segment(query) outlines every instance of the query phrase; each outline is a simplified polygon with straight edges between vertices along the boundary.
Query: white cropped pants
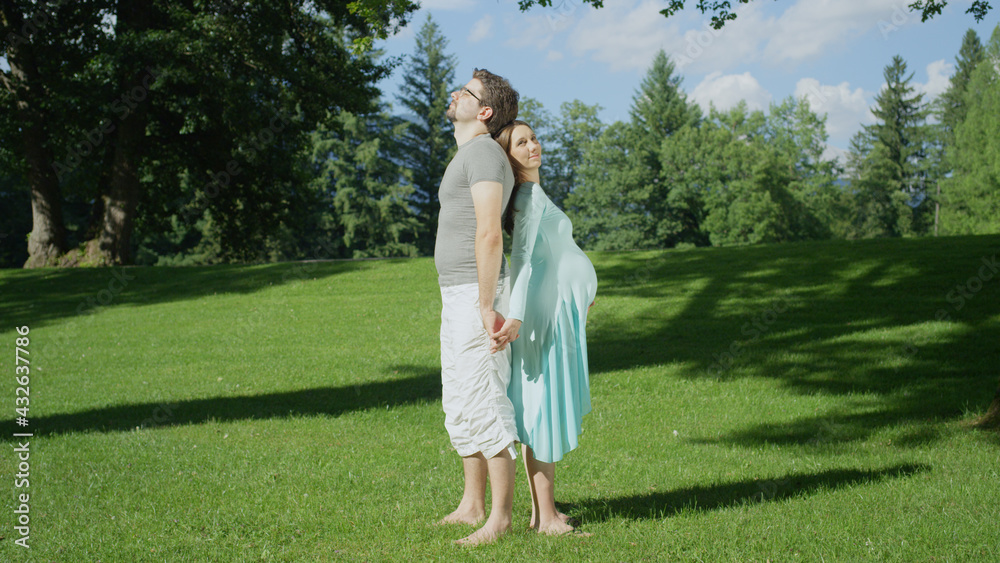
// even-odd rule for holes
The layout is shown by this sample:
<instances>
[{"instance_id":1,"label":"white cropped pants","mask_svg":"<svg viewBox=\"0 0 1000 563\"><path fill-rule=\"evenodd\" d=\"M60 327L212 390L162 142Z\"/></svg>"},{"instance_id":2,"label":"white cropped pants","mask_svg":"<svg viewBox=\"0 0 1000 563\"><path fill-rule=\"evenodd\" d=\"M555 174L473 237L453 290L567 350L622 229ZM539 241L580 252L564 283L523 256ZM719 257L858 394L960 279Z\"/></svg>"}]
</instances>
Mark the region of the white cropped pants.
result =
<instances>
[{"instance_id":1,"label":"white cropped pants","mask_svg":"<svg viewBox=\"0 0 1000 563\"><path fill-rule=\"evenodd\" d=\"M510 347L494 354L490 354L490 340L483 323L479 307L479 284L464 284L455 286L441 287L442 300L441 347L442 377L442 400L445 417L445 424L453 446L461 457L467 457L480 452L488 459L507 449L516 457L513 445L517 437L513 406L507 395L511 372ZM509 280L505 278L498 283L493 309L505 316L509 305Z\"/></svg>"}]
</instances>

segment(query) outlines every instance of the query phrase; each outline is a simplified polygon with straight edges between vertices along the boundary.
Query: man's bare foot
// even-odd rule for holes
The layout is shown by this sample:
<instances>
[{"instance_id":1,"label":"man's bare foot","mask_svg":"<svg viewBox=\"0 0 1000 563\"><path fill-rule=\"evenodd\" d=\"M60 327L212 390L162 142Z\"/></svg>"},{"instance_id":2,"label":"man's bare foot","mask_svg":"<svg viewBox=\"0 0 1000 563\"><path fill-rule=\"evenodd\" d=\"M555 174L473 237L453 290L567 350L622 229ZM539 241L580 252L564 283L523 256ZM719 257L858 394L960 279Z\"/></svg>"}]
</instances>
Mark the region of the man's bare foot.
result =
<instances>
[{"instance_id":1,"label":"man's bare foot","mask_svg":"<svg viewBox=\"0 0 1000 563\"><path fill-rule=\"evenodd\" d=\"M482 512L459 510L457 510L438 521L434 524L438 525L461 524L476 525L483 521L486 513Z\"/></svg>"},{"instance_id":2,"label":"man's bare foot","mask_svg":"<svg viewBox=\"0 0 1000 563\"><path fill-rule=\"evenodd\" d=\"M493 542L509 531L510 525L493 527L489 523L472 534L464 538L455 541L456 544L469 547L474 546L488 544Z\"/></svg>"}]
</instances>

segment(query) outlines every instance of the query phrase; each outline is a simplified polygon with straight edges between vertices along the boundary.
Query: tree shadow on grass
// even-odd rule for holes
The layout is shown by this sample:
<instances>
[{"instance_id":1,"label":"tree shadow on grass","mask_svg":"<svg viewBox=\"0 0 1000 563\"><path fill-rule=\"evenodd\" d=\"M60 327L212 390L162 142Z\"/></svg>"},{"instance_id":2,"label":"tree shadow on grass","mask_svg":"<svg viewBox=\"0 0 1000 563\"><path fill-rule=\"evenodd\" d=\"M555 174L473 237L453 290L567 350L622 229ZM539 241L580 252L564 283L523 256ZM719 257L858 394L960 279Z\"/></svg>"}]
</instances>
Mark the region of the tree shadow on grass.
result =
<instances>
[{"instance_id":1,"label":"tree shadow on grass","mask_svg":"<svg viewBox=\"0 0 1000 563\"><path fill-rule=\"evenodd\" d=\"M352 412L375 408L397 407L441 399L440 370L425 366L394 366L388 372L398 371L403 376L388 380L336 387L326 387L250 396L219 397L112 406L71 413L30 418L31 429L18 428L11 419L0 421L0 426L15 429L0 440L17 440L12 433L34 430L35 436L88 432L116 432L163 427L241 420L255 420L309 416L322 416L335 417Z\"/></svg>"},{"instance_id":2,"label":"tree shadow on grass","mask_svg":"<svg viewBox=\"0 0 1000 563\"><path fill-rule=\"evenodd\" d=\"M830 470L812 474L789 474L779 478L750 480L706 486L696 486L665 492L657 492L609 499L605 498L589 499L569 505L575 516L584 522L605 521L618 518L635 519L661 519L687 511L707 511L780 500L814 494L824 491L869 484L889 479L906 478L931 469L927 464L902 464L878 470L844 469Z\"/></svg>"},{"instance_id":3,"label":"tree shadow on grass","mask_svg":"<svg viewBox=\"0 0 1000 563\"><path fill-rule=\"evenodd\" d=\"M806 444L854 441L900 423L957 419L970 409L989 404L997 385L997 342L1000 337L1000 274L994 271L1000 240L997 235L943 238L816 242L675 252L647 252L607 256L599 275L602 285L587 333L591 375L598 383L604 373L646 366L671 366L671 372L690 379L712 378L722 382L747 377L772 379L796 394L864 399L854 402L859 406L805 420L750 428L721 440L743 444L769 442ZM628 318L600 310L600 295L636 309ZM912 437L914 444L935 440L932 433Z\"/></svg>"},{"instance_id":4,"label":"tree shadow on grass","mask_svg":"<svg viewBox=\"0 0 1000 563\"><path fill-rule=\"evenodd\" d=\"M313 261L247 265L222 264L209 266L171 267L134 267L10 270L0 271L0 317L17 325L27 324L33 329L68 318L94 313L106 307L137 306L187 300L215 294L248 294L299 280L330 277L371 267L370 261L337 260L320 262Z\"/></svg>"}]
</instances>

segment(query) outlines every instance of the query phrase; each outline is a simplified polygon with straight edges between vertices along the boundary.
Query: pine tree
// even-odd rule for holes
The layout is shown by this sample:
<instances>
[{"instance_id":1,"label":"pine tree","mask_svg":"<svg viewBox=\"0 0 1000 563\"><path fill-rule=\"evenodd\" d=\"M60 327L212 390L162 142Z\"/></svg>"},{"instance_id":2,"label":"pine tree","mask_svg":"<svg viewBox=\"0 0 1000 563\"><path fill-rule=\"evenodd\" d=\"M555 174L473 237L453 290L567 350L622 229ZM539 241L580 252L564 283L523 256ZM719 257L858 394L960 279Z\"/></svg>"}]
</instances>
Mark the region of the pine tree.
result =
<instances>
[{"instance_id":1,"label":"pine tree","mask_svg":"<svg viewBox=\"0 0 1000 563\"><path fill-rule=\"evenodd\" d=\"M684 126L697 124L701 117L701 111L698 106L687 101L687 96L681 88L682 77L675 75L676 67L664 51L660 49L634 97L630 112L631 122L651 141L656 144Z\"/></svg>"},{"instance_id":2,"label":"pine tree","mask_svg":"<svg viewBox=\"0 0 1000 563\"><path fill-rule=\"evenodd\" d=\"M451 127L446 117L448 101L457 63L454 56L446 53L448 42L429 14L427 20L416 35L416 47L404 70L404 80L397 101L410 112L407 116L411 123L401 143L402 160L412 173L413 203L419 214L421 225L418 245L422 254L432 254L439 210L438 191L445 169L455 150Z\"/></svg>"},{"instance_id":3,"label":"pine tree","mask_svg":"<svg viewBox=\"0 0 1000 563\"><path fill-rule=\"evenodd\" d=\"M701 108L687 100L687 96L680 88L681 78L675 75L675 66L662 49L656 56L633 100L629 123L617 123L604 130L578 171L579 187L567 200L567 206L574 208L573 218L584 225L581 234L597 249L659 248L672 246L679 241L676 237L663 235L656 227L656 217L660 215L663 202L667 200L670 186L664 185L661 179L660 149L663 142L685 126L697 125L701 117ZM613 214L609 214L607 204L622 203Z\"/></svg>"},{"instance_id":4,"label":"pine tree","mask_svg":"<svg viewBox=\"0 0 1000 563\"><path fill-rule=\"evenodd\" d=\"M898 167L888 156L888 150L884 145L874 142L864 130L855 135L851 142L848 167L851 171L851 188L853 192L853 219L847 234L849 238L867 238L891 236L900 236L900 212L907 198L899 188Z\"/></svg>"},{"instance_id":5,"label":"pine tree","mask_svg":"<svg viewBox=\"0 0 1000 563\"><path fill-rule=\"evenodd\" d=\"M1000 115L1000 73L997 69L1000 64L1000 25L994 31L985 51L982 64L977 66L970 77L964 101L968 113L966 119L958 123L955 132L955 145L950 159L954 165L953 176L944 184L945 204L942 221L948 233L979 234L1000 232Z\"/></svg>"},{"instance_id":6,"label":"pine tree","mask_svg":"<svg viewBox=\"0 0 1000 563\"><path fill-rule=\"evenodd\" d=\"M567 197L575 188L578 182L578 170L589 149L603 131L605 126L597 116L601 108L597 105L589 106L578 100L561 103L560 112L550 135L552 147L547 151L548 157L543 161L547 176L546 192L552 201L561 207L564 206Z\"/></svg>"},{"instance_id":7,"label":"pine tree","mask_svg":"<svg viewBox=\"0 0 1000 563\"><path fill-rule=\"evenodd\" d=\"M933 134L927 165L930 180L936 193L934 204L934 235L939 234L941 197L941 187L953 170L952 156L954 152L955 130L965 119L968 107L965 101L965 94L972 72L983 58L983 47L977 34L972 28L965 33L956 64L956 71L951 77L948 89L932 102L932 108L938 123L928 125Z\"/></svg>"},{"instance_id":8,"label":"pine tree","mask_svg":"<svg viewBox=\"0 0 1000 563\"><path fill-rule=\"evenodd\" d=\"M954 132L960 122L964 121L968 110L965 101L965 94L974 69L984 59L984 49L975 30L969 29L964 36L962 44L956 62L956 71L951 77L949 87L938 99L935 103L938 117L948 136L947 142L952 143L954 139Z\"/></svg>"},{"instance_id":9,"label":"pine tree","mask_svg":"<svg viewBox=\"0 0 1000 563\"><path fill-rule=\"evenodd\" d=\"M336 118L332 129L322 128L313 134L313 189L322 194L328 212L326 223L331 246L343 249L342 253L350 258L405 256L415 256L419 253L415 243L419 223L410 206L413 188L408 181L408 171L390 157L400 150L396 144L410 124L383 111L372 115L357 115L342 111Z\"/></svg>"},{"instance_id":10,"label":"pine tree","mask_svg":"<svg viewBox=\"0 0 1000 563\"><path fill-rule=\"evenodd\" d=\"M701 110L696 104L689 102L681 86L682 78L675 74L676 67L662 49L656 56L651 67L636 93L630 110L631 124L636 133L637 145L634 149L642 165L639 171L638 183L647 185L644 191L649 192L649 199L645 207L646 211L652 215L651 230L645 235L652 247L672 247L688 238L685 234L662 228L658 223L663 218L674 214L668 206L674 186L662 180L664 167L661 157L661 146L686 126L696 127L701 119Z\"/></svg>"},{"instance_id":11,"label":"pine tree","mask_svg":"<svg viewBox=\"0 0 1000 563\"><path fill-rule=\"evenodd\" d=\"M891 64L885 67L884 74L886 85L876 97L872 112L877 121L874 125L865 126L858 139L851 141L857 175L854 182L861 191L858 196L859 209L865 214L864 227L856 233L860 236L898 236L906 234L922 234L926 232L932 216L926 162L930 132L926 124L927 110L923 103L923 94L915 94L911 82L913 74L907 76L905 60L895 55ZM899 206L899 201L910 210Z\"/></svg>"},{"instance_id":12,"label":"pine tree","mask_svg":"<svg viewBox=\"0 0 1000 563\"><path fill-rule=\"evenodd\" d=\"M256 260L269 234L284 221L294 221L296 209L288 204L287 192L302 184L295 175L294 157L304 145L307 133L331 109L370 112L378 81L389 73L390 65L378 64L358 48L399 28L418 5L411 2L296 0L285 2L170 2L117 0L51 3L0 1L0 38L5 39L5 64L0 65L0 84L8 94L0 97L0 112L13 123L0 126L0 145L15 146L23 169L13 171L24 177L32 193L32 206L21 212L32 216L34 233L28 241L29 266L129 263L144 236L167 226L175 215L170 202L200 200L211 210L226 259ZM92 218L76 223L67 201L94 201ZM87 233L83 248L72 248L72 232Z\"/></svg>"}]
</instances>

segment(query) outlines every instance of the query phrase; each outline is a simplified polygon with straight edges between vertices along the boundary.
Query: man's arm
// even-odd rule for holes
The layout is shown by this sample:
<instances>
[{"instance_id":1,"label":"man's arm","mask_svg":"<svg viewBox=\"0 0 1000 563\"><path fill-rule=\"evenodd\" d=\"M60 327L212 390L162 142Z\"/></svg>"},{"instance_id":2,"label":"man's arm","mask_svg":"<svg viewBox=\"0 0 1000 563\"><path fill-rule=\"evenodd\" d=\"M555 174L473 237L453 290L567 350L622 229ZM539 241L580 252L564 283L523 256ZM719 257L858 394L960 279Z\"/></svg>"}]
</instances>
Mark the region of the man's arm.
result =
<instances>
[{"instance_id":1,"label":"man's arm","mask_svg":"<svg viewBox=\"0 0 1000 563\"><path fill-rule=\"evenodd\" d=\"M474 184L471 189L477 223L475 243L475 250L479 288L479 305L485 327L491 338L504 322L503 316L496 312L493 307L502 260L503 248L502 228L503 186L500 182L485 181Z\"/></svg>"}]
</instances>

